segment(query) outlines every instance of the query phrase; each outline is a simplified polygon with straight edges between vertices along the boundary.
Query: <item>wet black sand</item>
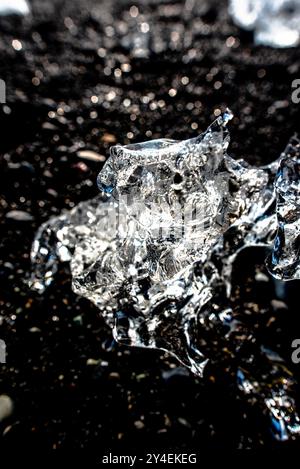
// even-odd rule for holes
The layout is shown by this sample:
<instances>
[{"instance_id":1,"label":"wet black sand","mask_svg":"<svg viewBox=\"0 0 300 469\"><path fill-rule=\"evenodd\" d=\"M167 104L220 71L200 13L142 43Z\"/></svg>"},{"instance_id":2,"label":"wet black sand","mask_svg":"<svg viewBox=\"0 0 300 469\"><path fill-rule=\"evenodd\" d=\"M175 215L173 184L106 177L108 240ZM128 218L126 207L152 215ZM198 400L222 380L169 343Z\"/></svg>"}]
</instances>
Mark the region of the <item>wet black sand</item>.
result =
<instances>
[{"instance_id":1,"label":"wet black sand","mask_svg":"<svg viewBox=\"0 0 300 469\"><path fill-rule=\"evenodd\" d=\"M0 365L0 394L8 394L14 402L14 413L0 424L1 441L6 447L51 450L62 449L71 452L81 447L97 457L111 449L129 453L136 447L183 451L187 448L196 448L200 453L208 448L297 448L300 442L280 443L272 439L266 421L237 398L222 372L222 366L209 368L203 381L181 369L175 360L161 353L123 348L114 343L96 308L71 292L68 267L62 266L56 281L41 298L29 291L24 281L30 266L29 257L30 245L36 228L50 216L96 194L95 180L102 163L79 158L76 153L81 149L94 150L105 156L110 145L115 142L126 143L159 137L186 138L203 130L220 110L229 106L236 116L231 126L231 153L254 164L264 164L277 158L294 132L299 131L300 105L291 103L291 82L300 76L299 49L277 50L252 47L252 35L238 30L229 19L223 3L202 1L190 12L183 10L184 2L135 2L147 23L158 31L150 38L148 56L143 58L126 43L126 21L132 2L63 1L50 3L34 0L32 16L25 18L0 18L0 77L7 83L7 103L0 111L1 240L1 295L0 338L7 342L7 363ZM243 280L240 302L256 304L274 319L269 341L290 363L291 341L300 335L300 323L298 319L297 284L290 284L284 310L273 308L270 301L276 299L273 286L266 287L250 281L248 276L264 261L261 254L248 256L242 264ZM25 220L16 220L12 210L27 212L31 216ZM299 375L299 365L294 367L295 376Z\"/></svg>"}]
</instances>

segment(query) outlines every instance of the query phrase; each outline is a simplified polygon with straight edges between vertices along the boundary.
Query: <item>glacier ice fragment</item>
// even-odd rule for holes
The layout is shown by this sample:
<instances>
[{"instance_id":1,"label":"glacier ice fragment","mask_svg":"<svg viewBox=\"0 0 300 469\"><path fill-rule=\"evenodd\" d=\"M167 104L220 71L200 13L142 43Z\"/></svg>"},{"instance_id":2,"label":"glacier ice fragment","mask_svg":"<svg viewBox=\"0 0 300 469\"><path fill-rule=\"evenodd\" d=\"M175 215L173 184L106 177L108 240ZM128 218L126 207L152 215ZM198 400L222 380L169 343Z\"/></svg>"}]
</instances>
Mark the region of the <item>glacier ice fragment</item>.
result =
<instances>
[{"instance_id":1,"label":"glacier ice fragment","mask_svg":"<svg viewBox=\"0 0 300 469\"><path fill-rule=\"evenodd\" d=\"M266 166L252 167L243 160L235 160L228 155L229 136L227 125L232 116L228 110L197 137L182 141L161 139L124 146L112 146L109 157L98 176L99 195L44 223L37 232L31 254L34 270L29 284L40 293L54 280L59 260L70 262L73 288L76 293L91 300L101 311L116 340L127 345L161 349L173 354L194 373L202 376L207 361L223 360L224 350L234 358L228 368L236 378L237 390L252 402L256 401L270 417L276 438L283 440L300 432L299 420L292 395L295 384L289 373L274 353L265 351L259 341L253 341L254 332L242 318L235 317L231 302L231 281L233 265L239 253L246 248L256 246L266 248L270 253L266 263L273 277L285 280L300 278L299 239L300 142L294 137L278 160ZM236 348L230 351L230 344Z\"/></svg>"}]
</instances>

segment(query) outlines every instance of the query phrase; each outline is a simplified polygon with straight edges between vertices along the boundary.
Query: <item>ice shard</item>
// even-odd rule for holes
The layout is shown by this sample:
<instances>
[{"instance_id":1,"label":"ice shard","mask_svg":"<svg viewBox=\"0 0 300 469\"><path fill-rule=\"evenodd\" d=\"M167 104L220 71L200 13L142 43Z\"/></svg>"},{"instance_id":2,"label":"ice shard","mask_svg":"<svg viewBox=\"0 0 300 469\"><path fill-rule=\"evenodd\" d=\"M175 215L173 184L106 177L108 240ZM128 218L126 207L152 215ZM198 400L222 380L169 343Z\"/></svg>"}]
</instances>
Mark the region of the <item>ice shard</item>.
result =
<instances>
[{"instance_id":1,"label":"ice shard","mask_svg":"<svg viewBox=\"0 0 300 469\"><path fill-rule=\"evenodd\" d=\"M294 47L300 44L300 0L230 0L229 7L229 11L235 23L242 28L248 30L253 30L255 41L257 45L263 45L280 48L285 47Z\"/></svg>"},{"instance_id":2,"label":"ice shard","mask_svg":"<svg viewBox=\"0 0 300 469\"><path fill-rule=\"evenodd\" d=\"M256 400L270 416L276 437L283 440L300 432L299 419L296 413L293 397L294 381L274 354L263 351L263 344L253 340L253 331L240 317L236 318L231 305L231 277L233 263L242 250L251 246L262 246L270 251L267 263L271 275L284 280L299 278L299 141L294 137L279 159L267 166L252 167L242 160L235 160L228 155L229 136L227 125L232 116L228 110L214 122L205 132L194 138L182 141L162 139L124 146L118 145L111 148L109 157L98 177L99 196L51 219L41 226L34 241L31 255L34 269L30 285L41 293L54 279L59 261L70 261L74 291L90 300L100 309L116 340L127 345L161 349L173 354L194 373L202 376L207 361L223 360L224 350L233 347L229 354L236 359L228 366L236 377L237 390L252 401ZM250 338L251 347L245 347L246 338Z\"/></svg>"}]
</instances>

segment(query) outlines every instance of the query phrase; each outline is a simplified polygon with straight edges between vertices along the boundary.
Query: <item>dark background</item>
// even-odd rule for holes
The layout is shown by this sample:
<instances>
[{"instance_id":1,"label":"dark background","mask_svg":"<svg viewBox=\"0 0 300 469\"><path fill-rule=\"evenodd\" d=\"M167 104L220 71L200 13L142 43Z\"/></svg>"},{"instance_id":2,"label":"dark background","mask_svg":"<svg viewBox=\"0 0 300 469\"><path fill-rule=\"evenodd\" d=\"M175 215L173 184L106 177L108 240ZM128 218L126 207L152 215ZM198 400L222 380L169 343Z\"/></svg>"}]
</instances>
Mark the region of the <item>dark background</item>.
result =
<instances>
[{"instance_id":1,"label":"dark background","mask_svg":"<svg viewBox=\"0 0 300 469\"><path fill-rule=\"evenodd\" d=\"M114 142L126 143L161 137L188 138L203 130L226 105L236 114L231 126L230 154L254 164L265 164L277 158L293 134L299 130L300 106L291 102L291 82L300 76L299 48L280 50L253 46L253 35L238 29L228 16L225 2L213 1L97 1L85 0L48 2L33 0L31 15L24 18L0 17L0 77L7 83L7 104L0 107L1 236L1 295L0 338L7 342L7 365L0 365L0 394L8 394L14 402L14 413L0 424L3 445L12 448L73 451L82 448L97 457L111 449L128 454L137 447L141 450L149 448L183 451L187 448L196 448L200 453L209 447L214 449L259 448L277 449L298 447L298 442L279 443L272 438L267 421L248 405L238 400L221 369L209 368L203 380L196 378L163 353L124 348L114 343L96 308L71 292L68 266L62 266L55 282L41 298L26 287L26 278L30 269L30 246L37 227L50 216L96 194L96 176L103 163L79 158L78 150L89 149L107 156L109 146ZM251 301L268 310L276 319L271 336L272 346L290 361L290 342L300 335L297 294L298 284L290 285L284 311L274 308L274 287L253 286L253 273L264 264L260 254L242 259L242 301ZM149 40L141 55L134 44L140 22L150 24ZM139 8L138 18L130 16L129 10L134 4ZM21 41L22 50L14 50L13 40ZM299 375L299 366L294 366L295 376ZM98 102L92 102L91 96L98 96ZM14 209L29 215L11 213Z\"/></svg>"}]
</instances>

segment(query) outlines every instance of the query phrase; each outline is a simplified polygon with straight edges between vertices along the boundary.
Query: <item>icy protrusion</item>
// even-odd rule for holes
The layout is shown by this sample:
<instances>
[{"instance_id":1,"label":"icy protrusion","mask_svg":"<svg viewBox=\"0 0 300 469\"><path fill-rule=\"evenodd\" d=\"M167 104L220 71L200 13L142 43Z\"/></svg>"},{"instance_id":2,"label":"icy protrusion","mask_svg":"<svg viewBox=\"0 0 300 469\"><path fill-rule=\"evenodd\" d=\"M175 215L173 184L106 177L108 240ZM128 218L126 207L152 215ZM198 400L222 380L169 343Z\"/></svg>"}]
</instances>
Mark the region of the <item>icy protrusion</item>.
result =
<instances>
[{"instance_id":1,"label":"icy protrusion","mask_svg":"<svg viewBox=\"0 0 300 469\"><path fill-rule=\"evenodd\" d=\"M296 47L300 42L300 0L230 0L229 11L235 23L242 28L249 30L254 30L255 42L259 45L265 45L273 47Z\"/></svg>"}]
</instances>

